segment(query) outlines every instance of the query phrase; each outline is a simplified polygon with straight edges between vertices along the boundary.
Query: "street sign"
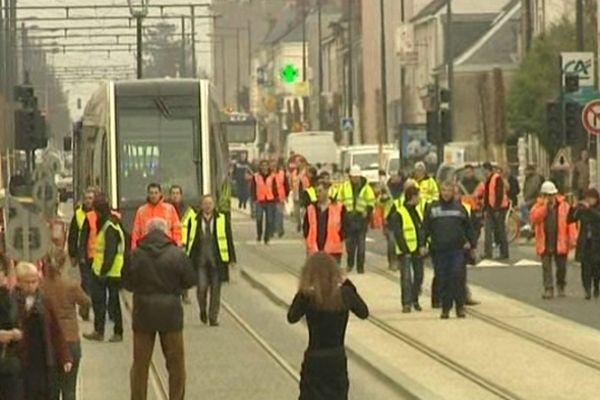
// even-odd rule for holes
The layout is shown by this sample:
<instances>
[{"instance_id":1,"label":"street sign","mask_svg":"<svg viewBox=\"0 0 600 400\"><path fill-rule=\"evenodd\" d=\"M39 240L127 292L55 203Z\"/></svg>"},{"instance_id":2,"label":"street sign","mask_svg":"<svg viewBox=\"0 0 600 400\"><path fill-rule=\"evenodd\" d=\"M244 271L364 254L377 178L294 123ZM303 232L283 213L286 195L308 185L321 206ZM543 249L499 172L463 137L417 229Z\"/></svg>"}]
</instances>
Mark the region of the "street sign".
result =
<instances>
[{"instance_id":1,"label":"street sign","mask_svg":"<svg viewBox=\"0 0 600 400\"><path fill-rule=\"evenodd\" d=\"M564 76L567 74L573 74L579 76L579 87L593 87L595 75L594 72L594 52L564 52L561 53L562 83L564 87Z\"/></svg>"},{"instance_id":2,"label":"street sign","mask_svg":"<svg viewBox=\"0 0 600 400\"><path fill-rule=\"evenodd\" d=\"M7 255L14 259L33 262L41 259L47 252L51 245L50 234L47 223L43 219L40 214L29 211L17 203L13 201L12 205L16 210L16 215L10 218L6 227L6 251Z\"/></svg>"},{"instance_id":3,"label":"street sign","mask_svg":"<svg viewBox=\"0 0 600 400\"><path fill-rule=\"evenodd\" d=\"M353 118L349 117L344 117L342 118L341 119L341 130L345 132L353 132L354 130L354 122Z\"/></svg>"},{"instance_id":4,"label":"street sign","mask_svg":"<svg viewBox=\"0 0 600 400\"><path fill-rule=\"evenodd\" d=\"M571 165L569 153L567 148L561 148L557 153L551 166L551 170L556 171L563 171L571 169Z\"/></svg>"},{"instance_id":5,"label":"street sign","mask_svg":"<svg viewBox=\"0 0 600 400\"><path fill-rule=\"evenodd\" d=\"M600 135L600 100L595 100L586 104L582 112L582 122L584 127L589 134L596 135Z\"/></svg>"}]
</instances>

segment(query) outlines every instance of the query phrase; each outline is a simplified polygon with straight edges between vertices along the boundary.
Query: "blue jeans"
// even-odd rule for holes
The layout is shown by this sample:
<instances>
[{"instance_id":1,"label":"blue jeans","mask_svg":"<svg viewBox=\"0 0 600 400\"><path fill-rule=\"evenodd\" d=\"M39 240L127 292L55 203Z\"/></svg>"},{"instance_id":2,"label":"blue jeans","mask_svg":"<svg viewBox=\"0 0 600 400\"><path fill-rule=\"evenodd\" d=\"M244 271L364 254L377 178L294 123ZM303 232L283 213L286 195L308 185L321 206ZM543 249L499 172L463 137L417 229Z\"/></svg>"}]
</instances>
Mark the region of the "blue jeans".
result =
<instances>
[{"instance_id":1,"label":"blue jeans","mask_svg":"<svg viewBox=\"0 0 600 400\"><path fill-rule=\"evenodd\" d=\"M62 394L62 400L76 400L77 391L76 391L78 371L81 358L81 347L80 342L70 342L68 345L73 361L73 367L69 373L65 373L61 372L59 375L59 389Z\"/></svg>"},{"instance_id":2,"label":"blue jeans","mask_svg":"<svg viewBox=\"0 0 600 400\"><path fill-rule=\"evenodd\" d=\"M461 249L459 250L451 250L432 253L432 257L434 265L436 279L438 284L442 302L442 308L444 312L449 312L454 304L457 309L464 307L465 301L465 282L466 278L465 255L465 251Z\"/></svg>"},{"instance_id":3,"label":"blue jeans","mask_svg":"<svg viewBox=\"0 0 600 400\"><path fill-rule=\"evenodd\" d=\"M256 216L257 238L258 241L262 240L266 243L272 238L274 231L275 225L276 207L276 203L262 203L256 202L255 206L256 210ZM264 225L264 232L263 229L263 220L265 221ZM263 236L263 231L264 233L264 239Z\"/></svg>"},{"instance_id":4,"label":"blue jeans","mask_svg":"<svg viewBox=\"0 0 600 400\"><path fill-rule=\"evenodd\" d=\"M355 229L346 233L345 241L346 239L347 259L347 266L349 270L353 269L356 263L358 273L364 273L366 245L366 239L367 229Z\"/></svg>"},{"instance_id":5,"label":"blue jeans","mask_svg":"<svg viewBox=\"0 0 600 400\"><path fill-rule=\"evenodd\" d=\"M418 303L424 276L423 260L417 253L412 255L403 255L399 257L400 280L401 292L401 300L403 306L410 306Z\"/></svg>"}]
</instances>

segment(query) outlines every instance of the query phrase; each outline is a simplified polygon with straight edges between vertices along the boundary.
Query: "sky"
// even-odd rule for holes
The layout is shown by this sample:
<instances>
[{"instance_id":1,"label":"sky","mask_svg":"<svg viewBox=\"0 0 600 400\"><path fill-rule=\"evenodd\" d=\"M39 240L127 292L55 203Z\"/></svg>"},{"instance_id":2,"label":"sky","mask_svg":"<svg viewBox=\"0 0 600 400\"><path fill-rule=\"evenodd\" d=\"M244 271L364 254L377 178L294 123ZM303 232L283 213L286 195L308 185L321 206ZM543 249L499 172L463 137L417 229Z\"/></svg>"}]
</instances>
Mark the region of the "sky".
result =
<instances>
[{"instance_id":1,"label":"sky","mask_svg":"<svg viewBox=\"0 0 600 400\"><path fill-rule=\"evenodd\" d=\"M52 21L26 20L33 18L40 19L54 17L65 18L65 10L18 10L18 19L27 19L19 21L19 26L23 23L30 28L28 36L54 36L50 38L39 39L44 43L51 44L55 42L61 44L66 43L77 44L77 49L104 48L118 48L127 51L115 52L109 55L107 51L99 52L71 52L62 53L48 54L47 60L59 70L63 71L67 67L78 67L78 74L94 81L85 83L77 82L73 79L65 80L63 86L68 93L71 116L75 121L83 112L76 107L79 98L84 106L101 81L104 70L119 71L120 78L135 78L135 36L120 38L121 43L132 43L132 53L128 52L128 46L115 47L117 33L135 35L135 22L131 28L108 29L107 26L126 26L130 22L126 19L101 21L101 17L130 16L128 8L105 8L96 10L70 10L70 17L87 16L99 17L91 20ZM127 0L18 0L18 7L37 6L110 5L127 6ZM209 43L196 43L198 68L210 71ZM211 19L196 18L196 41L207 40ZM211 0L151 0L150 5L167 4L171 5L197 3L210 3ZM90 29L70 31L66 33L85 37L64 37L64 31L35 30L35 26L46 28L84 27ZM189 15L189 7L181 8L164 8L164 14L174 16ZM150 8L149 16L161 16L159 8ZM208 8L196 8L196 15L208 14ZM158 24L160 19L146 19L145 25ZM181 27L180 18L165 20ZM101 46L88 46L93 43L106 44ZM185 28L189 32L190 25L188 19ZM91 66L96 73L89 73ZM98 35L112 35L107 37Z\"/></svg>"}]
</instances>

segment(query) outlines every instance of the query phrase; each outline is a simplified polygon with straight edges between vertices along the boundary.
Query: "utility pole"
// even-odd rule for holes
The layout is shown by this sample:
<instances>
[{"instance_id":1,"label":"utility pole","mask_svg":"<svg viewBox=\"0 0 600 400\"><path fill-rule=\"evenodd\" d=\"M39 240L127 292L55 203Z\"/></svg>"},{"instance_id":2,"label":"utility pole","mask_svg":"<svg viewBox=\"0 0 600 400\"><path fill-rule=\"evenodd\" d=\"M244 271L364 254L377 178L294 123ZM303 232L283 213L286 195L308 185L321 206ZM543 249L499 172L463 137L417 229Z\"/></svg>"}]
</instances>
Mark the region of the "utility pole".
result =
<instances>
[{"instance_id":1,"label":"utility pole","mask_svg":"<svg viewBox=\"0 0 600 400\"><path fill-rule=\"evenodd\" d=\"M353 25L354 15L353 10L354 0L346 0L348 9L347 8L348 20L348 54L347 99L347 116L352 119L353 117L353 105L354 101L353 96ZM353 146L354 142L354 132L350 132L348 140L348 144Z\"/></svg>"},{"instance_id":2,"label":"utility pole","mask_svg":"<svg viewBox=\"0 0 600 400\"><path fill-rule=\"evenodd\" d=\"M583 19L584 15L584 0L576 0L576 47L577 51L584 51L584 23Z\"/></svg>"},{"instance_id":3,"label":"utility pole","mask_svg":"<svg viewBox=\"0 0 600 400\"><path fill-rule=\"evenodd\" d=\"M302 64L303 68L302 73L302 77L303 85L306 85L307 79L307 58L306 35L306 0L301 0L302 36ZM302 101L303 107L302 113L303 115L303 122L307 122L307 107L308 101L307 97L303 94Z\"/></svg>"},{"instance_id":4,"label":"utility pole","mask_svg":"<svg viewBox=\"0 0 600 400\"><path fill-rule=\"evenodd\" d=\"M128 0L129 7L131 16L136 19L136 43L137 79L142 79L143 75L143 57L142 42L143 28L142 24L143 22L143 18L148 15L148 0Z\"/></svg>"},{"instance_id":5,"label":"utility pole","mask_svg":"<svg viewBox=\"0 0 600 400\"><path fill-rule=\"evenodd\" d=\"M249 18L247 21L247 26L248 40L247 44L248 48L248 72L249 80L248 87L250 87L250 80L252 76L252 26L251 21Z\"/></svg>"},{"instance_id":6,"label":"utility pole","mask_svg":"<svg viewBox=\"0 0 600 400\"><path fill-rule=\"evenodd\" d=\"M240 29L236 29L236 60L237 64L236 79L236 111L240 112L240 105L241 83L241 65L240 42Z\"/></svg>"},{"instance_id":7,"label":"utility pole","mask_svg":"<svg viewBox=\"0 0 600 400\"><path fill-rule=\"evenodd\" d=\"M453 48L452 25L453 21L452 14L452 0L446 0L447 8L447 14L445 38L445 53L447 68L447 76L448 96L447 100L448 106L448 128L449 130L448 137L453 139L453 99L454 77L454 55ZM445 143L445 139L440 134L440 148L437 153L443 155L443 150ZM439 159L438 162L441 163L443 159Z\"/></svg>"},{"instance_id":8,"label":"utility pole","mask_svg":"<svg viewBox=\"0 0 600 400\"><path fill-rule=\"evenodd\" d=\"M321 0L317 0L318 34L318 87L318 127L320 131L322 129L323 117L322 101L323 87L323 68L322 45L322 4Z\"/></svg>"},{"instance_id":9,"label":"utility pole","mask_svg":"<svg viewBox=\"0 0 600 400\"><path fill-rule=\"evenodd\" d=\"M531 48L531 44L533 35L533 13L532 0L522 0L522 9L523 11L522 16L523 20L524 40L524 53L527 54Z\"/></svg>"},{"instance_id":10,"label":"utility pole","mask_svg":"<svg viewBox=\"0 0 600 400\"><path fill-rule=\"evenodd\" d=\"M382 123L382 128L378 130L379 159L380 169L383 168L383 144L387 137L387 77L386 54L385 18L384 7L385 0L380 0L380 16L381 36L380 40L381 50L381 77Z\"/></svg>"},{"instance_id":11,"label":"utility pole","mask_svg":"<svg viewBox=\"0 0 600 400\"><path fill-rule=\"evenodd\" d=\"M191 4L190 8L191 18L191 40L192 62L192 75L191 73L192 78L197 78L197 71L196 48L196 42L195 38L196 34L195 13L195 6Z\"/></svg>"},{"instance_id":12,"label":"utility pole","mask_svg":"<svg viewBox=\"0 0 600 400\"><path fill-rule=\"evenodd\" d=\"M404 65L401 65L400 70L400 86L401 90L400 97L400 120L398 136L399 144L398 148L399 150L399 166L402 166L402 150L404 129L406 121L406 109L405 111L406 99L407 97L405 92L406 88L406 69ZM406 19L405 6L405 0L401 0L401 23L404 24Z\"/></svg>"},{"instance_id":13,"label":"utility pole","mask_svg":"<svg viewBox=\"0 0 600 400\"><path fill-rule=\"evenodd\" d=\"M600 141L597 137L596 144L596 187L600 187ZM600 0L597 0L597 16L596 14L597 20L597 41L598 51L600 51ZM598 68L598 84L600 90L600 68Z\"/></svg>"},{"instance_id":14,"label":"utility pole","mask_svg":"<svg viewBox=\"0 0 600 400\"><path fill-rule=\"evenodd\" d=\"M185 18L183 15L181 18L181 52L180 73L180 77L182 78L186 77L186 66L187 62L186 57L186 47Z\"/></svg>"},{"instance_id":15,"label":"utility pole","mask_svg":"<svg viewBox=\"0 0 600 400\"><path fill-rule=\"evenodd\" d=\"M222 97L223 105L226 106L227 104L227 98L226 100L227 92L226 67L225 58L225 38L223 35L220 39L221 49L221 60L222 74L221 72L222 78Z\"/></svg>"}]
</instances>

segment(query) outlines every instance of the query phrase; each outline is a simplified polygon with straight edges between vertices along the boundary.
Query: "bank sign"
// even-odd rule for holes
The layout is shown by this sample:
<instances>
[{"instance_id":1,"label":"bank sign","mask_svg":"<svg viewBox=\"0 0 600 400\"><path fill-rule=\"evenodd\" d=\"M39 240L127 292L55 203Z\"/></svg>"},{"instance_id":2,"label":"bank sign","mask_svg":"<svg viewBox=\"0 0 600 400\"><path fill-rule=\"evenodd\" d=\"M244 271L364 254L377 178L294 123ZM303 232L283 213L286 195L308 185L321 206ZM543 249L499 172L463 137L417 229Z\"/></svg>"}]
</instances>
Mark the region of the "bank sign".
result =
<instances>
[{"instance_id":1,"label":"bank sign","mask_svg":"<svg viewBox=\"0 0 600 400\"><path fill-rule=\"evenodd\" d=\"M563 87L565 83L564 76L568 74L577 74L579 77L579 83L580 87L594 87L594 56L592 52L564 52L561 53L562 83Z\"/></svg>"}]
</instances>

